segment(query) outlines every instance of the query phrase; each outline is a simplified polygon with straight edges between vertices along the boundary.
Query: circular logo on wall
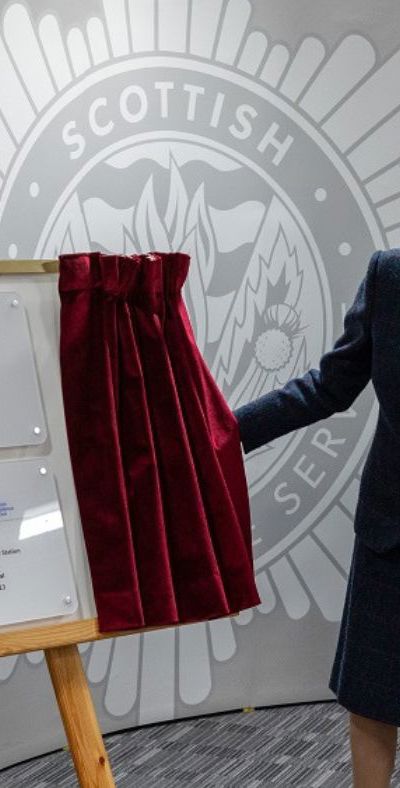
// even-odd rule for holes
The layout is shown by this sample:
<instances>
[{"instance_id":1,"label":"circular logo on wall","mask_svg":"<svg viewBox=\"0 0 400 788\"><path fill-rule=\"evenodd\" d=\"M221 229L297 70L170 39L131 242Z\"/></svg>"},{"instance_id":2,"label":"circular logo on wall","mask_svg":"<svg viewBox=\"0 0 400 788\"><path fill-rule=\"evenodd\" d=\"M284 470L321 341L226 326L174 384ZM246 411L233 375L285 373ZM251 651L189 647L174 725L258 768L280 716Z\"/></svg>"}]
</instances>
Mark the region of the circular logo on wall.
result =
<instances>
[{"instance_id":1,"label":"circular logo on wall","mask_svg":"<svg viewBox=\"0 0 400 788\"><path fill-rule=\"evenodd\" d=\"M343 318L374 249L397 244L400 235L389 208L396 179L389 174L396 155L380 143L381 129L395 106L374 101L383 84L389 94L390 73L396 69L395 56L377 69L373 46L362 35L347 35L330 54L315 36L307 36L292 55L284 45L270 43L263 32L250 29L251 5L247 0L228 1L196 2L163 3L138 2L124 6L104 0L102 15L64 33L54 15L48 13L35 26L23 5L10 5L4 17L4 41L0 42L5 89L0 90L0 169L3 175L0 197L0 257L56 257L60 252L92 249L128 253L157 249L189 252L192 261L184 293L199 347L232 409L282 385L316 365L342 331ZM279 598L290 618L302 618L314 602L327 620L339 620L348 566L337 538L350 542L358 469L376 412L367 391L351 409L267 444L245 458L253 518L255 567L262 602L259 613L269 613ZM183 681L180 698L189 705L202 701L210 689L205 681L204 692ZM214 632L213 646L228 659L235 653L235 644L221 647ZM230 627L249 623L255 611L245 611ZM121 714L109 699L108 712Z\"/></svg>"}]
</instances>

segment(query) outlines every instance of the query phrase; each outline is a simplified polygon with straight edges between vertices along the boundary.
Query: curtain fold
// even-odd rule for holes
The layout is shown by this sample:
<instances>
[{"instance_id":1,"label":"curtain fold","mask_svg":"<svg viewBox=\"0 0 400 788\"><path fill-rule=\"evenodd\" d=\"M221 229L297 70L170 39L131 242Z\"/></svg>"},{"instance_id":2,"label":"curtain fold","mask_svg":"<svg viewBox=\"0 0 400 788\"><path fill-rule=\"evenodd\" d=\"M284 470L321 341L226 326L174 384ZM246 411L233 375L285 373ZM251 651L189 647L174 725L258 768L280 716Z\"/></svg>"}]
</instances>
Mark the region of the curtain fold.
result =
<instances>
[{"instance_id":1,"label":"curtain fold","mask_svg":"<svg viewBox=\"0 0 400 788\"><path fill-rule=\"evenodd\" d=\"M59 286L61 306L60 360L65 413L73 471L101 632L185 623L216 618L259 604L253 569L249 502L238 425L198 349L181 292L191 263L187 254L157 252L135 256L94 253L61 255Z\"/></svg>"}]
</instances>

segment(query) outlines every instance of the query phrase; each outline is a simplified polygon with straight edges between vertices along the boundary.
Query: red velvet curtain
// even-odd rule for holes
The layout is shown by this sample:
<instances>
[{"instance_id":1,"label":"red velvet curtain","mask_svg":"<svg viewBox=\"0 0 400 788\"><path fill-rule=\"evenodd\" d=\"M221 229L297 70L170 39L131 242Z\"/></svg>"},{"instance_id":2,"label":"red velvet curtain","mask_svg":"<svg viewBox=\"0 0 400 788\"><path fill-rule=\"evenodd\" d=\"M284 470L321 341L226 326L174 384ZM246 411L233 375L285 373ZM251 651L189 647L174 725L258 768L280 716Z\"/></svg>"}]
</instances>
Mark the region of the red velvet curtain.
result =
<instances>
[{"instance_id":1,"label":"red velvet curtain","mask_svg":"<svg viewBox=\"0 0 400 788\"><path fill-rule=\"evenodd\" d=\"M97 253L60 255L61 340L60 357L65 412L72 465L101 632L176 624L222 617L260 603L253 572L249 502L237 421L219 390L197 346L181 291L189 269L190 257L182 253L154 253L126 256Z\"/></svg>"}]
</instances>

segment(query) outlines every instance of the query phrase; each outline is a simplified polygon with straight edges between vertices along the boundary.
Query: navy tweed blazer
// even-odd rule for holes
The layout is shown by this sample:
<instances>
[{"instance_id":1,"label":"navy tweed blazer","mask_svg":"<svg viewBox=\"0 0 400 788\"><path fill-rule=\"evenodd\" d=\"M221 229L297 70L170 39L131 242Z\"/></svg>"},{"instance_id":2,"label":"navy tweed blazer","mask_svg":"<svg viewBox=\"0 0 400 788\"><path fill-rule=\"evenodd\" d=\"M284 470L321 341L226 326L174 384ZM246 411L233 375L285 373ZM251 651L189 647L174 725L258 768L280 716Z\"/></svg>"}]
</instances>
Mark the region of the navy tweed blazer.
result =
<instances>
[{"instance_id":1,"label":"navy tweed blazer","mask_svg":"<svg viewBox=\"0 0 400 788\"><path fill-rule=\"evenodd\" d=\"M349 407L371 379L378 400L379 408L375 430L363 468L354 522L354 530L367 545L381 553L400 544L400 247L375 251L370 258L365 276L360 283L353 302L344 317L344 330L331 349L320 358L319 369L312 368L300 377L292 378L282 387L268 393L232 411L238 422L241 441L245 454L275 438L349 408Z\"/></svg>"}]
</instances>

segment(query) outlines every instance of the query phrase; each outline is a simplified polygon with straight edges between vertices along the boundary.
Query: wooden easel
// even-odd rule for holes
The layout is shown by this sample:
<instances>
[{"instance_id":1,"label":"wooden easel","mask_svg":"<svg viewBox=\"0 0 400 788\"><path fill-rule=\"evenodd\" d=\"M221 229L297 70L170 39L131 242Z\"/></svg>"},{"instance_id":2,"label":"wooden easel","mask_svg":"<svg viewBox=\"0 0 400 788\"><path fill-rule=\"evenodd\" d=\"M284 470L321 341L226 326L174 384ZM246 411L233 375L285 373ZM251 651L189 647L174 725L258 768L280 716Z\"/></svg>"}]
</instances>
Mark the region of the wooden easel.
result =
<instances>
[{"instance_id":1,"label":"wooden easel","mask_svg":"<svg viewBox=\"0 0 400 788\"><path fill-rule=\"evenodd\" d=\"M127 631L103 634L99 632L96 618L60 624L27 628L13 627L0 629L0 656L14 655L43 649L63 724L79 782L82 788L111 788L115 785L107 753L103 741L86 677L77 644L132 633ZM0 275L16 275L50 273L57 273L59 269L58 260L0 260Z\"/></svg>"},{"instance_id":2,"label":"wooden easel","mask_svg":"<svg viewBox=\"0 0 400 788\"><path fill-rule=\"evenodd\" d=\"M150 627L129 631L125 630L107 633L99 633L97 618L92 618L60 624L35 627L25 629L15 626L7 628L0 628L0 657L20 654L44 649L45 657L75 768L81 788L113 788L115 784L78 648L79 643L87 642L163 629L169 627ZM59 260L0 260L0 275L34 274L59 273ZM236 613L228 617L235 617Z\"/></svg>"},{"instance_id":3,"label":"wooden easel","mask_svg":"<svg viewBox=\"0 0 400 788\"><path fill-rule=\"evenodd\" d=\"M103 634L98 631L97 619L87 619L63 624L45 626L28 629L13 628L0 630L0 656L9 656L39 650L44 650L45 657L78 779L81 788L113 788L115 785L106 749L104 745L90 691L78 649L80 643L166 628L167 627L145 628L138 630L107 633Z\"/></svg>"}]
</instances>

